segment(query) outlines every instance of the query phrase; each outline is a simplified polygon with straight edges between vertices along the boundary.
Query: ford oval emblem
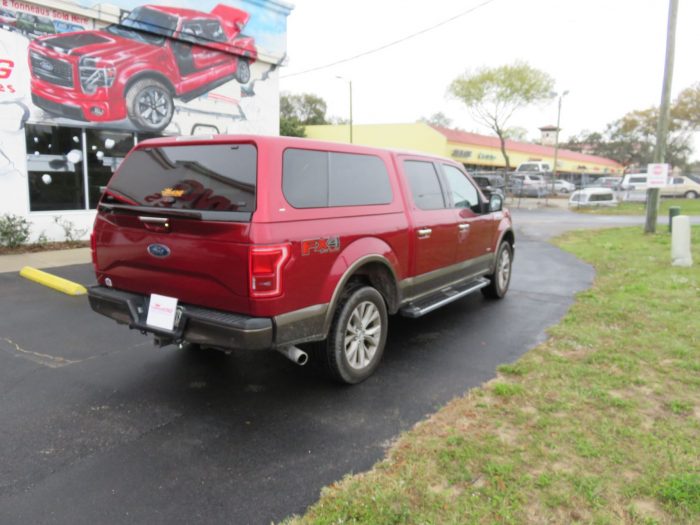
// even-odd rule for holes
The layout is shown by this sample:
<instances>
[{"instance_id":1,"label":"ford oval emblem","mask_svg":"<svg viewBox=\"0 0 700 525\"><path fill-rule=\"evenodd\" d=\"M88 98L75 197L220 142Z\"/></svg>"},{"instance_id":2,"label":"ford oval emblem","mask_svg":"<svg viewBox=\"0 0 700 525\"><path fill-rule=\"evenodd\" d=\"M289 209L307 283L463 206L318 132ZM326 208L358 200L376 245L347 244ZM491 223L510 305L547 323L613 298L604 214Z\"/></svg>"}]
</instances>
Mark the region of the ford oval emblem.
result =
<instances>
[{"instance_id":1,"label":"ford oval emblem","mask_svg":"<svg viewBox=\"0 0 700 525\"><path fill-rule=\"evenodd\" d=\"M54 69L54 65L50 62L46 60L41 60L38 65L42 69L48 72L52 72Z\"/></svg>"},{"instance_id":2,"label":"ford oval emblem","mask_svg":"<svg viewBox=\"0 0 700 525\"><path fill-rule=\"evenodd\" d=\"M167 246L160 244L150 244L147 249L148 253L153 256L159 258L164 258L170 255L171 251Z\"/></svg>"}]
</instances>

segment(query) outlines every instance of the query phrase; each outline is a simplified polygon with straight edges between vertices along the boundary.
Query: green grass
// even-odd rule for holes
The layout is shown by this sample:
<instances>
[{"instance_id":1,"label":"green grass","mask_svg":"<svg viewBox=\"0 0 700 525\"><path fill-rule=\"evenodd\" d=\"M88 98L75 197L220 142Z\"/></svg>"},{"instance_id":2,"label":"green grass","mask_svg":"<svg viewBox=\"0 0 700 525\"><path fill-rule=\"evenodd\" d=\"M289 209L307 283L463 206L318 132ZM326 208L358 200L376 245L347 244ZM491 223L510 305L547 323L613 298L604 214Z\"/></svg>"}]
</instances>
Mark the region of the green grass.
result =
<instances>
[{"instance_id":1,"label":"green grass","mask_svg":"<svg viewBox=\"0 0 700 525\"><path fill-rule=\"evenodd\" d=\"M609 215L646 215L646 210L645 203L637 202L622 202L616 207L582 208L571 207L570 209L580 213ZM673 206L681 208L681 214L693 216L700 215L700 199L662 199L660 202L659 212L659 217L668 217L669 208Z\"/></svg>"},{"instance_id":2,"label":"green grass","mask_svg":"<svg viewBox=\"0 0 700 525\"><path fill-rule=\"evenodd\" d=\"M442 410L400 437L386 458L367 473L349 476L324 490L319 501L302 517L290 518L289 523L344 524L586 523L673 524L700 523L700 269L670 267L670 239L666 233L645 237L638 228L571 233L558 240L558 245L597 267L597 278L592 288L579 294L575 303L563 320L549 331L549 339L516 362L499 366L497 379L449 403ZM700 228L693 229L693 259L700 264Z\"/></svg>"}]
</instances>

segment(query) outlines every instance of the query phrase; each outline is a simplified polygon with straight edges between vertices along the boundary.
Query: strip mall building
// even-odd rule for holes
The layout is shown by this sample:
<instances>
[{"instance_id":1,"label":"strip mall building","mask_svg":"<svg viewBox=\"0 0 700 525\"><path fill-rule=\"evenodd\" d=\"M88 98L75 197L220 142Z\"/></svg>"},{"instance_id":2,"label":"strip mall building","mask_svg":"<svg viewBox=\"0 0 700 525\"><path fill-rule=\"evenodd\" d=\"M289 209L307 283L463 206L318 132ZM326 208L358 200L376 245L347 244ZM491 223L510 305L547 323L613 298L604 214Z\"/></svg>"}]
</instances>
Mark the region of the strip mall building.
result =
<instances>
[{"instance_id":1,"label":"strip mall building","mask_svg":"<svg viewBox=\"0 0 700 525\"><path fill-rule=\"evenodd\" d=\"M461 163L470 171L481 171L505 169L505 161L500 149L499 138L443 128L422 123L407 124L352 125L352 143L374 146L426 152L451 158ZM601 176L622 176L624 167L614 160L562 149L558 149L557 171L560 176L577 183L591 181ZM511 168L516 168L519 164L534 161L542 161L554 166L554 148L550 146L507 140L506 149L509 156ZM350 142L350 129L348 125L306 126L306 134L308 138L342 142Z\"/></svg>"}]
</instances>

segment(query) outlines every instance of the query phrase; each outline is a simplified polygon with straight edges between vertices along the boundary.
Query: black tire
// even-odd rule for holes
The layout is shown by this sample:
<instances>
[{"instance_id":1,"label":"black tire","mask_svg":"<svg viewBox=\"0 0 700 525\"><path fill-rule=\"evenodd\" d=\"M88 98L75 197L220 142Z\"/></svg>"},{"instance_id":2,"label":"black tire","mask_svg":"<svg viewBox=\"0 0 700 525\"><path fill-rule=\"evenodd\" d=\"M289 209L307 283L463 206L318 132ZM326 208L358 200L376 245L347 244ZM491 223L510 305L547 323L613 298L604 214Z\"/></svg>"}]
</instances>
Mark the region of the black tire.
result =
<instances>
[{"instance_id":1,"label":"black tire","mask_svg":"<svg viewBox=\"0 0 700 525\"><path fill-rule=\"evenodd\" d=\"M126 93L125 101L129 118L140 131L159 132L168 127L174 112L174 107L172 95L168 87L156 79L147 78L138 81L131 85Z\"/></svg>"},{"instance_id":2,"label":"black tire","mask_svg":"<svg viewBox=\"0 0 700 525\"><path fill-rule=\"evenodd\" d=\"M376 369L382 357L388 332L388 315L383 297L377 290L369 286L360 285L346 289L336 309L327 339L315 346L317 363L326 375L339 382L347 384L357 384L368 378ZM359 325L365 326L359 332L355 330ZM360 319L362 313L366 314L365 319Z\"/></svg>"},{"instance_id":3,"label":"black tire","mask_svg":"<svg viewBox=\"0 0 700 525\"><path fill-rule=\"evenodd\" d=\"M489 285L481 289L482 294L489 299L502 299L507 293L512 273L513 250L512 246L508 241L504 241L500 245L497 253L494 273L486 277L491 281Z\"/></svg>"},{"instance_id":4,"label":"black tire","mask_svg":"<svg viewBox=\"0 0 700 525\"><path fill-rule=\"evenodd\" d=\"M694 199L698 198L698 193L694 191L689 191L685 193L684 197L687 199Z\"/></svg>"},{"instance_id":5,"label":"black tire","mask_svg":"<svg viewBox=\"0 0 700 525\"><path fill-rule=\"evenodd\" d=\"M247 84L250 80L251 74L249 61L243 58L238 58L237 60L236 71L235 76L237 81L241 84Z\"/></svg>"}]
</instances>

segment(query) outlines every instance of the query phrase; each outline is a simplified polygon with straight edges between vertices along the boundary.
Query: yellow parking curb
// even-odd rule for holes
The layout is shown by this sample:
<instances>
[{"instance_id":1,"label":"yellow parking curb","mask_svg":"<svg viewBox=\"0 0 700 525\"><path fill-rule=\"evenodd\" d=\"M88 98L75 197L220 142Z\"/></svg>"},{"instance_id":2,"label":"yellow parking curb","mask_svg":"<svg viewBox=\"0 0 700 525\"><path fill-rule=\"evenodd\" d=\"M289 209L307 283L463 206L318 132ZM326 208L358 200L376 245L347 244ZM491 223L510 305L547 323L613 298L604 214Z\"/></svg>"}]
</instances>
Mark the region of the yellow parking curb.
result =
<instances>
[{"instance_id":1,"label":"yellow parking curb","mask_svg":"<svg viewBox=\"0 0 700 525\"><path fill-rule=\"evenodd\" d=\"M88 292L85 287L77 283L71 281L48 273L25 265L20 271L20 275L25 278L51 288L69 295L74 296L84 295Z\"/></svg>"}]
</instances>

